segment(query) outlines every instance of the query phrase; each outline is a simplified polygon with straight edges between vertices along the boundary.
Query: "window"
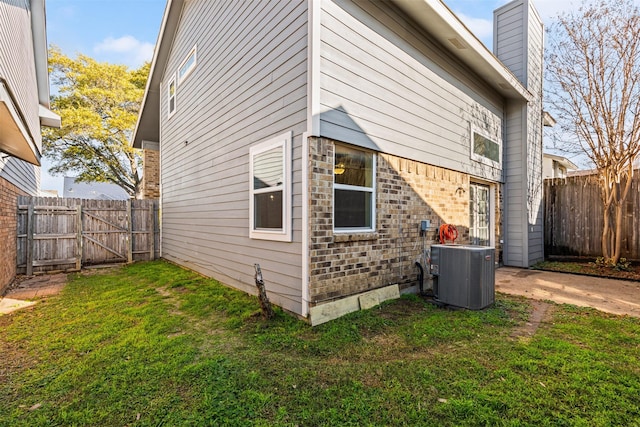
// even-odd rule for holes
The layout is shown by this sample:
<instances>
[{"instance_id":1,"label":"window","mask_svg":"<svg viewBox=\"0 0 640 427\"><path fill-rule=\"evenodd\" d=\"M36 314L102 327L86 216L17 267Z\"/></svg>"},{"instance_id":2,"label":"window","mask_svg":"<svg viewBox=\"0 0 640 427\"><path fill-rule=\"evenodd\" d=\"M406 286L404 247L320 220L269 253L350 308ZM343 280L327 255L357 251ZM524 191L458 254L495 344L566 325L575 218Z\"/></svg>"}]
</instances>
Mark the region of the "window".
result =
<instances>
[{"instance_id":1,"label":"window","mask_svg":"<svg viewBox=\"0 0 640 427\"><path fill-rule=\"evenodd\" d=\"M194 46L187 56L183 61L180 66L178 70L178 84L182 83L185 79L194 69L196 65L197 61L197 46Z\"/></svg>"},{"instance_id":2,"label":"window","mask_svg":"<svg viewBox=\"0 0 640 427\"><path fill-rule=\"evenodd\" d=\"M339 231L373 231L375 226L375 157L373 153L336 144L334 163L334 230Z\"/></svg>"},{"instance_id":3,"label":"window","mask_svg":"<svg viewBox=\"0 0 640 427\"><path fill-rule=\"evenodd\" d=\"M176 85L175 74L169 82L167 89L168 118L172 117L176 110Z\"/></svg>"},{"instance_id":4,"label":"window","mask_svg":"<svg viewBox=\"0 0 640 427\"><path fill-rule=\"evenodd\" d=\"M491 166L499 167L501 162L501 145L489 138L475 131L472 131L471 158Z\"/></svg>"},{"instance_id":5,"label":"window","mask_svg":"<svg viewBox=\"0 0 640 427\"><path fill-rule=\"evenodd\" d=\"M291 144L291 132L256 145L250 148L250 238L285 241L291 241Z\"/></svg>"}]
</instances>

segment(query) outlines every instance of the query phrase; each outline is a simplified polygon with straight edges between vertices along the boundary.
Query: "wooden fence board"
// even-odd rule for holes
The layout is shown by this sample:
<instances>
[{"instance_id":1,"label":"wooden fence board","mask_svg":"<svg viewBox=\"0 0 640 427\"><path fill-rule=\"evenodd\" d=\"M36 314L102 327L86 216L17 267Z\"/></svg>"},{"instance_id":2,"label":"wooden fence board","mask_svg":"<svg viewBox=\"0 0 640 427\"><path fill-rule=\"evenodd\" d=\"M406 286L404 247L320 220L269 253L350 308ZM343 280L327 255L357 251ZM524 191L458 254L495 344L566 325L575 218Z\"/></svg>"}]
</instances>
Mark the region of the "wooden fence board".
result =
<instances>
[{"instance_id":1,"label":"wooden fence board","mask_svg":"<svg viewBox=\"0 0 640 427\"><path fill-rule=\"evenodd\" d=\"M597 178L593 175L546 179L544 183L544 221L545 255L572 255L592 257L602 256L601 239L603 227L603 208ZM622 227L623 231L622 252L622 257L636 260L640 259L640 238L638 234L640 230L640 176L636 170L628 197L623 209L623 218Z\"/></svg>"},{"instance_id":2,"label":"wooden fence board","mask_svg":"<svg viewBox=\"0 0 640 427\"><path fill-rule=\"evenodd\" d=\"M21 196L18 201L17 260L18 274L30 274L38 272L80 269L82 265L157 259L159 255L156 250L159 239L159 231L157 225L158 203L154 200L134 200L126 201L49 198Z\"/></svg>"}]
</instances>

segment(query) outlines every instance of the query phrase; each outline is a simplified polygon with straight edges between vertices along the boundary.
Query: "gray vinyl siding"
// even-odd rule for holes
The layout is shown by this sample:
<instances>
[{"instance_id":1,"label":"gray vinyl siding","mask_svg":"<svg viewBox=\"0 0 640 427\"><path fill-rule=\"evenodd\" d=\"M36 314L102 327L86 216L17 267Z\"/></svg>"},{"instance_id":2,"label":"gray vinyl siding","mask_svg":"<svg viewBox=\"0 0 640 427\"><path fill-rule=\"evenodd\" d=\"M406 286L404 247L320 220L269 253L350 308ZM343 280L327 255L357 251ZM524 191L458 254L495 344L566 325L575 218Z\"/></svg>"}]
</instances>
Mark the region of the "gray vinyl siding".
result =
<instances>
[{"instance_id":1,"label":"gray vinyl siding","mask_svg":"<svg viewBox=\"0 0 640 427\"><path fill-rule=\"evenodd\" d=\"M542 183L542 69L543 27L538 15L527 0L512 2L498 9L494 16L494 49L498 57L515 75L534 96L528 105L509 103L507 110L506 149L504 170L506 183L505 196L505 233L506 237L504 259L506 265L528 267L543 258Z\"/></svg>"},{"instance_id":2,"label":"gray vinyl siding","mask_svg":"<svg viewBox=\"0 0 640 427\"><path fill-rule=\"evenodd\" d=\"M542 85L543 59L542 53L544 32L542 23L532 5L528 3L528 12L526 16L528 21L527 43L529 54L527 64L528 88L537 98L529 105L528 138L528 161L529 187L529 236L528 240L529 246L529 255L528 264L531 265L544 259L544 243L542 203L543 205L542 174L543 127L542 120L542 102L541 95L543 91Z\"/></svg>"},{"instance_id":3,"label":"gray vinyl siding","mask_svg":"<svg viewBox=\"0 0 640 427\"><path fill-rule=\"evenodd\" d=\"M38 109L39 104L31 29L31 22L29 8L29 2L25 0L0 1L0 76L7 84L17 103L16 107L24 118L24 123L32 136L35 144L41 150L41 138ZM18 159L11 157L4 160L0 159L0 176L15 185L21 190L30 195L37 195L39 190L40 171L38 167Z\"/></svg>"},{"instance_id":4,"label":"gray vinyl siding","mask_svg":"<svg viewBox=\"0 0 640 427\"><path fill-rule=\"evenodd\" d=\"M509 4L501 8L494 18L494 52L504 65L508 67L521 83L527 86L527 81L525 47L525 37L526 27L523 21L524 13L524 4Z\"/></svg>"},{"instance_id":5,"label":"gray vinyl siding","mask_svg":"<svg viewBox=\"0 0 640 427\"><path fill-rule=\"evenodd\" d=\"M506 112L506 137L504 162L505 186L504 208L505 246L503 257L505 265L526 267L524 260L528 257L526 196L527 192L527 185L526 176L522 173L526 155L524 141L526 113L526 107L518 102L508 102Z\"/></svg>"},{"instance_id":6,"label":"gray vinyl siding","mask_svg":"<svg viewBox=\"0 0 640 427\"><path fill-rule=\"evenodd\" d=\"M502 180L501 169L482 165L470 159L471 125L479 128L495 141L502 141L503 99L474 76L473 72L451 56L393 5L386 2L365 2L346 0L322 1L321 27L320 90L320 134L325 137L470 174L494 181Z\"/></svg>"},{"instance_id":7,"label":"gray vinyl siding","mask_svg":"<svg viewBox=\"0 0 640 427\"><path fill-rule=\"evenodd\" d=\"M185 3L161 84L160 120L161 124L162 256L217 279L226 284L255 294L254 263L260 264L270 300L295 313L302 313L302 133L306 131L307 109L307 1L220 1L194 0ZM292 132L293 242L249 239L249 147L287 132ZM167 84L195 44L197 47L197 63L193 72L177 86L175 114L167 120Z\"/></svg>"},{"instance_id":8,"label":"gray vinyl siding","mask_svg":"<svg viewBox=\"0 0 640 427\"><path fill-rule=\"evenodd\" d=\"M5 179L13 184L26 194L35 196L39 195L40 183L40 167L31 164L13 157L9 157L4 159L0 159L0 178Z\"/></svg>"}]
</instances>

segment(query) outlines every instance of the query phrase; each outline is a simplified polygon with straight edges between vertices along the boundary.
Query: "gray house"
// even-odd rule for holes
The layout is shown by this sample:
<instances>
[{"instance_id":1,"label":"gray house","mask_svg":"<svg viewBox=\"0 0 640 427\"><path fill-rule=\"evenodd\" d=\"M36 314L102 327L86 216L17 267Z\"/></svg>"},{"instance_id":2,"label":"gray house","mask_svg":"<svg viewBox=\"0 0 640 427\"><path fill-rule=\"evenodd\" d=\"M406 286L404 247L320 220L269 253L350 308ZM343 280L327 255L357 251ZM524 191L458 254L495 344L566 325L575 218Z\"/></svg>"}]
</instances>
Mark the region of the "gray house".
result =
<instances>
[{"instance_id":1,"label":"gray house","mask_svg":"<svg viewBox=\"0 0 640 427\"><path fill-rule=\"evenodd\" d=\"M47 65L47 47L45 25L45 9L44 0L16 1L0 0L0 295L13 279L16 271L16 249L17 195L38 195L40 184L41 126L60 127L60 117L49 110L49 85Z\"/></svg>"},{"instance_id":2,"label":"gray house","mask_svg":"<svg viewBox=\"0 0 640 427\"><path fill-rule=\"evenodd\" d=\"M159 148L162 225L162 257L241 289L254 293L254 264L260 264L271 300L315 324L394 296L415 286L418 260L435 238L440 224L456 225L460 241L495 247L501 264L526 267L543 258L541 207L543 25L529 0L516 0L494 11L494 54L489 51L440 0L309 0L226 2L199 0L168 0L143 103L133 139L134 147Z\"/></svg>"},{"instance_id":3,"label":"gray house","mask_svg":"<svg viewBox=\"0 0 640 427\"><path fill-rule=\"evenodd\" d=\"M63 197L66 198L92 199L105 200L126 200L131 198L129 194L121 187L115 184L107 182L76 182L76 178L72 177L64 177Z\"/></svg>"}]
</instances>

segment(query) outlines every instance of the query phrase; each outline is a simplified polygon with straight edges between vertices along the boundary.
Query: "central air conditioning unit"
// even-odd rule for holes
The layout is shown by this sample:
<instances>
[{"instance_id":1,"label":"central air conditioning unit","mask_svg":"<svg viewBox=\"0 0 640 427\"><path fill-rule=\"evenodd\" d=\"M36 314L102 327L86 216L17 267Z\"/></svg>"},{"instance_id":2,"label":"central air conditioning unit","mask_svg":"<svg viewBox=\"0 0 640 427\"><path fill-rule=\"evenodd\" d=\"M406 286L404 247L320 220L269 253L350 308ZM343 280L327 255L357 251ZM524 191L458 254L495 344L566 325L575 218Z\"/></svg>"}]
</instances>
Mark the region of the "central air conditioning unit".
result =
<instances>
[{"instance_id":1,"label":"central air conditioning unit","mask_svg":"<svg viewBox=\"0 0 640 427\"><path fill-rule=\"evenodd\" d=\"M448 305L475 310L483 309L493 303L495 299L495 249L491 247L470 245L431 245L431 273L434 277L434 292L436 301Z\"/></svg>"}]
</instances>

